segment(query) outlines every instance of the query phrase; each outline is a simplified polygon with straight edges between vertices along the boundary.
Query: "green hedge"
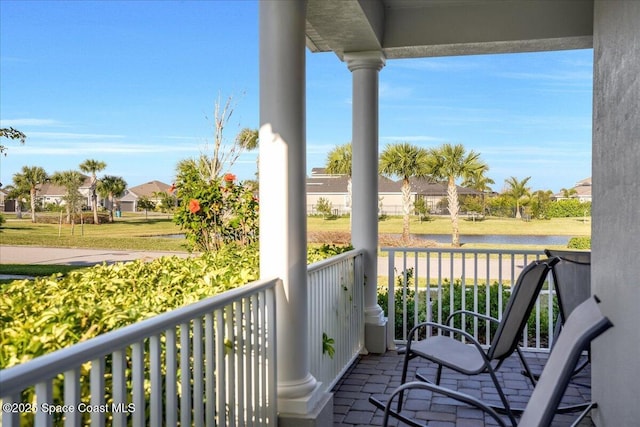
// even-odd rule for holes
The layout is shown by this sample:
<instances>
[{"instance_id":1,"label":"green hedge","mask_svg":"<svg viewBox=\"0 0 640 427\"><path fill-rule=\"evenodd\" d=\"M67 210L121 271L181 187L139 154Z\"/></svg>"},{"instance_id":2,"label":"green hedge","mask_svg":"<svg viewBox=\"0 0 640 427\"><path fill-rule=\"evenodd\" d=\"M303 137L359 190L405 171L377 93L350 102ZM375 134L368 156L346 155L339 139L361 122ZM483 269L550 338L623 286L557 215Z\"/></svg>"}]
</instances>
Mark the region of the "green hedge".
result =
<instances>
[{"instance_id":1,"label":"green hedge","mask_svg":"<svg viewBox=\"0 0 640 427\"><path fill-rule=\"evenodd\" d=\"M450 280L444 279L441 287L442 297L442 322L444 322L451 312L452 287L453 288L453 311L462 310L462 292L465 291L465 300L464 309L490 315L496 319L504 309L510 296L510 289L507 285L502 288L502 307L500 310L499 301L500 286L496 281L489 286L490 300L490 306L489 313L486 313L487 301L487 288L485 283L477 285L477 311L474 306L474 297L471 286L463 286L458 278L451 287ZM406 292L407 301L406 306L407 332L415 326L416 294L413 288L413 269L408 269L407 274L408 289L403 290L403 275L397 275L395 293L395 337L402 337L403 305L403 293ZM541 342L546 343L548 339L548 308L541 305L540 313L541 335ZM426 299L426 291L419 291L417 295L418 305L418 322L426 321L427 310ZM437 322L439 318L439 309L437 301L438 286L431 285L432 294L431 303L432 319ZM378 291L378 303L384 311L388 314L388 292L385 288ZM533 340L535 336L535 311L528 321L529 340ZM470 316L465 316L465 324L463 330L473 334L474 328L474 318ZM478 337L481 343L485 343L486 333L485 322L478 322ZM457 316L453 323L456 328L461 328L461 316ZM553 302L554 306L554 319L558 312L557 302L554 296ZM495 332L497 325L492 325L490 329L491 335Z\"/></svg>"},{"instance_id":2,"label":"green hedge","mask_svg":"<svg viewBox=\"0 0 640 427\"><path fill-rule=\"evenodd\" d=\"M590 249L591 247L591 237L572 237L569 241L567 245L568 248L575 249Z\"/></svg>"},{"instance_id":3,"label":"green hedge","mask_svg":"<svg viewBox=\"0 0 640 427\"><path fill-rule=\"evenodd\" d=\"M138 261L108 265L104 264L69 273L65 276L59 274L33 280L20 280L2 285L0 299L0 369L22 363L32 358L57 350L138 321L209 297L259 279L258 246L254 244L246 247L229 245L218 251L191 258L165 257L148 262ZM312 263L349 250L350 246L325 245L309 249L308 262Z\"/></svg>"},{"instance_id":4,"label":"green hedge","mask_svg":"<svg viewBox=\"0 0 640 427\"><path fill-rule=\"evenodd\" d=\"M581 202L577 199L562 199L548 204L545 211L546 217L551 218L574 217L578 217L591 216L591 202Z\"/></svg>"}]
</instances>

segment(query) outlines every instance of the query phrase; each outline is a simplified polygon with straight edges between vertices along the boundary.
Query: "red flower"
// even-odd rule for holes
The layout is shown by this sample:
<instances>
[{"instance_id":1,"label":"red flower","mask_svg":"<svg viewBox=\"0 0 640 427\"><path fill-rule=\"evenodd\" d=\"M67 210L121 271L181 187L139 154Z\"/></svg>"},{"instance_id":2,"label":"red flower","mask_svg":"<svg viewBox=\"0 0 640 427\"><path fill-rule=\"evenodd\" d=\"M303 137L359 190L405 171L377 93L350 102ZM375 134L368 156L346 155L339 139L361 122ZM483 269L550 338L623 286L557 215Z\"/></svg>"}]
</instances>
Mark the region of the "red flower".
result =
<instances>
[{"instance_id":1,"label":"red flower","mask_svg":"<svg viewBox=\"0 0 640 427\"><path fill-rule=\"evenodd\" d=\"M189 211L194 214L198 212L201 208L198 200L194 199L191 199L189 203Z\"/></svg>"},{"instance_id":2,"label":"red flower","mask_svg":"<svg viewBox=\"0 0 640 427\"><path fill-rule=\"evenodd\" d=\"M226 174L225 174L223 178L225 182L230 183L234 182L236 180L236 176L234 174L228 173Z\"/></svg>"}]
</instances>

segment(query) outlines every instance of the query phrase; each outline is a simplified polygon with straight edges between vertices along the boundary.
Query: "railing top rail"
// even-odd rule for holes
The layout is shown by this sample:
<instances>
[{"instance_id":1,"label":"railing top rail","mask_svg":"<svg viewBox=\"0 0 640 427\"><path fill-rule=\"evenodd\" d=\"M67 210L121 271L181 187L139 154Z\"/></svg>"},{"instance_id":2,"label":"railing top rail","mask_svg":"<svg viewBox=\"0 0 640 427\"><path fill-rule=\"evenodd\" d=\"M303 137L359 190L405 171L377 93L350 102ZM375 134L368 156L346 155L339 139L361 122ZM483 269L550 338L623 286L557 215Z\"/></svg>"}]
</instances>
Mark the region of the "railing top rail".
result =
<instances>
[{"instance_id":1,"label":"railing top rail","mask_svg":"<svg viewBox=\"0 0 640 427\"><path fill-rule=\"evenodd\" d=\"M490 254L525 255L544 255L544 250L526 249L485 249L453 248L440 248L426 247L422 248L418 247L382 247L379 249L383 252L393 253L400 252L436 253L467 253Z\"/></svg>"},{"instance_id":2,"label":"railing top rail","mask_svg":"<svg viewBox=\"0 0 640 427\"><path fill-rule=\"evenodd\" d=\"M362 254L364 250L358 249L354 249L349 251L333 256L324 260L318 261L309 265L306 272L311 273L329 266L340 262L346 259L353 258Z\"/></svg>"},{"instance_id":3,"label":"railing top rail","mask_svg":"<svg viewBox=\"0 0 640 427\"><path fill-rule=\"evenodd\" d=\"M51 378L60 373L75 368L81 364L101 357L140 341L147 337L158 334L170 328L226 306L230 303L264 290L274 288L281 280L273 277L273 279L259 280L246 285L174 310L152 317L119 329L108 332L91 339L36 358L21 364L0 371L0 397L11 395L21 391L26 385L30 385L40 381L44 378Z\"/></svg>"}]
</instances>

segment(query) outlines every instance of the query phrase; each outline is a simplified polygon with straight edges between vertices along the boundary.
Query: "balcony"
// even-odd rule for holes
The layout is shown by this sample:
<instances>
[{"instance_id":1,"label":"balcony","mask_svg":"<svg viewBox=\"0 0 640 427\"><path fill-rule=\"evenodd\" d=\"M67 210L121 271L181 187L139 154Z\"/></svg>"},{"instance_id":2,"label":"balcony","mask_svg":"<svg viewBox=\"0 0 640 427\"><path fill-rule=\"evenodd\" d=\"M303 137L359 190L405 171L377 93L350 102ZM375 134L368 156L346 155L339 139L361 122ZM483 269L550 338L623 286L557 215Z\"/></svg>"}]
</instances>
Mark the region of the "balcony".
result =
<instances>
[{"instance_id":1,"label":"balcony","mask_svg":"<svg viewBox=\"0 0 640 427\"><path fill-rule=\"evenodd\" d=\"M16 426L25 423L39 426L122 425L277 425L278 416L276 371L287 367L276 366L276 288L282 285L278 279L257 282L112 332L3 371L0 380L2 402L29 414L3 412L2 426ZM370 394L383 398L399 383L402 358L393 349L382 355L366 354L364 342L364 289L366 285L361 251L351 251L308 266L309 358L310 371L323 390L334 392L334 422L338 425L367 425L379 423L381 415L367 400ZM484 312L491 305L486 296L497 295L498 316L508 297L508 288L525 264L542 256L542 252L445 249L410 249L386 248L387 257L380 257L379 263L386 264L387 277L378 279L387 291L389 349L402 344L412 323L428 317L440 322L445 306L453 307L453 299L448 300L442 296L463 288L462 303ZM533 368L541 371L552 335L555 313L544 308L554 306L551 276L549 285L540 295L530 322L523 335L523 343ZM482 425L482 416L469 408L453 405L448 399L426 397L426 401L409 399L419 418L437 420L440 425ZM498 399L488 378L471 378L453 374L444 376L445 384L492 401ZM520 372L519 362L515 359L500 370L514 401L524 403L531 389ZM590 388L575 386L565 396L572 403L589 400ZM486 343L492 332L482 324L472 323L468 331ZM571 419L570 414L557 417L560 425ZM489 292L486 283L492 283L499 292ZM420 370L434 370L423 362ZM590 382L589 372L579 382Z\"/></svg>"}]
</instances>

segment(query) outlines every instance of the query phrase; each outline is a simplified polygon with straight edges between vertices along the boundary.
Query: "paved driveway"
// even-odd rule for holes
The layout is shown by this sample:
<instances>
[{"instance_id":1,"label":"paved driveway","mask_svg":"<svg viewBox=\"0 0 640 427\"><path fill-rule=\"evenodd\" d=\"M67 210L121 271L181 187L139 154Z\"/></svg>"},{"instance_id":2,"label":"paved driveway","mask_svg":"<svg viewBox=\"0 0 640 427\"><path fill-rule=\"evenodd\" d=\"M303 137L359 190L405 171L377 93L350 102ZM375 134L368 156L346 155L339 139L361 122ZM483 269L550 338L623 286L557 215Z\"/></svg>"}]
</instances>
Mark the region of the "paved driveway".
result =
<instances>
[{"instance_id":1,"label":"paved driveway","mask_svg":"<svg viewBox=\"0 0 640 427\"><path fill-rule=\"evenodd\" d=\"M145 260L149 260L164 256L169 256L173 255L181 257L188 257L189 253L179 252L141 251L134 251L98 249L60 248L0 245L0 263L5 264L51 264L74 265L90 265L99 264L103 262L112 263L122 261L131 261L139 259Z\"/></svg>"}]
</instances>

